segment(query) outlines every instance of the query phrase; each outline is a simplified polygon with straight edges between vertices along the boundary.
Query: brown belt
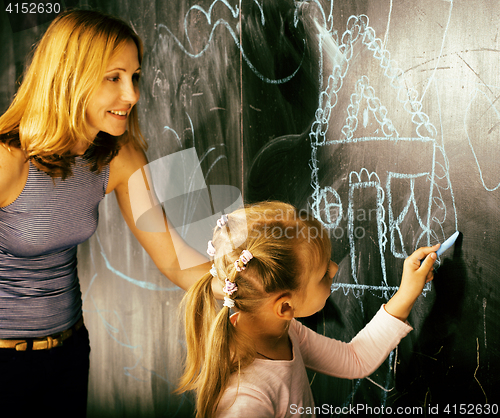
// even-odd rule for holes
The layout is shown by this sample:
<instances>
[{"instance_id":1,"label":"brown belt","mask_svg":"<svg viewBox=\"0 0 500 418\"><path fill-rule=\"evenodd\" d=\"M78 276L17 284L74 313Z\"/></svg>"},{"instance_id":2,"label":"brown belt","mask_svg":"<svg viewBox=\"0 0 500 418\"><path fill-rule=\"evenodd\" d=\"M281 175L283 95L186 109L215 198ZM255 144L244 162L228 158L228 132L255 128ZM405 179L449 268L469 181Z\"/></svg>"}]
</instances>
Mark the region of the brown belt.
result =
<instances>
[{"instance_id":1,"label":"brown belt","mask_svg":"<svg viewBox=\"0 0 500 418\"><path fill-rule=\"evenodd\" d=\"M81 317L73 327L60 333L51 336L21 340L9 339L0 339L0 348L14 349L17 351L25 351L29 348L29 343L32 342L32 350L49 350L52 348L60 346L75 332L83 326L83 317Z\"/></svg>"}]
</instances>

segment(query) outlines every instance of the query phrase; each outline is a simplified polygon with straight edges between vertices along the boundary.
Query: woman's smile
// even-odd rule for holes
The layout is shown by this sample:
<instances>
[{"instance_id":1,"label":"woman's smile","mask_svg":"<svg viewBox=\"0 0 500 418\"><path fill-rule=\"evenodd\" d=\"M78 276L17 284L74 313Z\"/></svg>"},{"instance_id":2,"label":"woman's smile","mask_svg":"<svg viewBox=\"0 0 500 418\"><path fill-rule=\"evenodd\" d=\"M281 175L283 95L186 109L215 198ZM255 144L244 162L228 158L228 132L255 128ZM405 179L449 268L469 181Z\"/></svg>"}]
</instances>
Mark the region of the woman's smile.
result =
<instances>
[{"instance_id":1,"label":"woman's smile","mask_svg":"<svg viewBox=\"0 0 500 418\"><path fill-rule=\"evenodd\" d=\"M131 110L140 98L139 87L140 66L137 47L133 41L129 41L120 52L113 58L110 61L101 84L97 90L92 96L86 113L88 122L92 131L94 137L101 131L114 136L120 136L127 130L127 120Z\"/></svg>"}]
</instances>

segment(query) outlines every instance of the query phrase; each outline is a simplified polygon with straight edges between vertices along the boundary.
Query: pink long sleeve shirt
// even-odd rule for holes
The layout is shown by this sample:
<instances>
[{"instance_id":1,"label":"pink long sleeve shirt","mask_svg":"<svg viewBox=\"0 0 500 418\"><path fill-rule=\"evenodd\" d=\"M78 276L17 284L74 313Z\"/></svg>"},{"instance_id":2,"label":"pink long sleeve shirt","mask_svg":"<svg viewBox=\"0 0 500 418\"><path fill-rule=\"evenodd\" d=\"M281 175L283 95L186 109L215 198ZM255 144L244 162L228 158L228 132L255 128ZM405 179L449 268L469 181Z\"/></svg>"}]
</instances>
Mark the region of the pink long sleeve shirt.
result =
<instances>
[{"instance_id":1,"label":"pink long sleeve shirt","mask_svg":"<svg viewBox=\"0 0 500 418\"><path fill-rule=\"evenodd\" d=\"M388 314L382 306L372 320L354 337L350 343L346 343L320 335L295 320L291 321L289 332L294 357L291 361L257 359L239 374L232 375L228 386L217 409L217 418L269 418L314 417L314 402L306 371L306 367L314 371L341 378L352 379L362 378L370 375L379 367L389 354L412 329L410 325Z\"/></svg>"}]
</instances>

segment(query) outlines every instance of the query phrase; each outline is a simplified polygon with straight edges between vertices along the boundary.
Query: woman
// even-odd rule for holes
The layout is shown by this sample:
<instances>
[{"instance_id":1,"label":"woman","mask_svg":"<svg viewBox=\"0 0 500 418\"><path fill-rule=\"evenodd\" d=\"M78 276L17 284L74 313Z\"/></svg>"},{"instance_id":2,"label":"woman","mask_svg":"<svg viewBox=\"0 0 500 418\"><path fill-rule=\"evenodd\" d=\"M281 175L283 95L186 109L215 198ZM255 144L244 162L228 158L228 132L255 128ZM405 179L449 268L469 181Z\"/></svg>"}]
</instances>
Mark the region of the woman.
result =
<instances>
[{"instance_id":1,"label":"woman","mask_svg":"<svg viewBox=\"0 0 500 418\"><path fill-rule=\"evenodd\" d=\"M205 258L187 246L185 252L199 260L199 267L181 271L172 242L180 237L169 234L138 231L134 223L129 198L128 180L131 174L146 165L145 142L139 129L136 104L139 99L139 81L143 51L140 39L127 24L116 18L93 11L71 11L58 15L39 43L16 96L8 110L0 118L0 373L0 400L4 414L40 411L44 405L66 416L85 415L89 352L88 335L82 320L81 296L76 267L76 246L91 236L97 227L99 203L105 194L115 191L122 214L133 233L163 273L176 284L186 289L209 267Z\"/></svg>"}]
</instances>

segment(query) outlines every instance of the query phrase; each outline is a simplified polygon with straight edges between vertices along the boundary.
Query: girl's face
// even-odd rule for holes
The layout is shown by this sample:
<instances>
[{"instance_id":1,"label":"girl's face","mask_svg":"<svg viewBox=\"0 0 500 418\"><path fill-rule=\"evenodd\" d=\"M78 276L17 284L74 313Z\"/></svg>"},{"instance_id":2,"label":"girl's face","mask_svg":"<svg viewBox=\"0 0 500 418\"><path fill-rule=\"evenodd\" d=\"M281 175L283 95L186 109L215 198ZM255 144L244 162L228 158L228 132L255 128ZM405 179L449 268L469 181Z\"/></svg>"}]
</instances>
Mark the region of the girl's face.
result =
<instances>
[{"instance_id":1,"label":"girl's face","mask_svg":"<svg viewBox=\"0 0 500 418\"><path fill-rule=\"evenodd\" d=\"M134 105L138 102L140 94L138 86L141 68L140 68L137 48L134 42L130 39L119 54L113 57L110 61L100 86L91 99L86 113L87 121L90 126L94 138L101 131L105 132L113 136L119 136L125 133L127 126L127 120Z\"/></svg>"},{"instance_id":2,"label":"girl's face","mask_svg":"<svg viewBox=\"0 0 500 418\"><path fill-rule=\"evenodd\" d=\"M331 287L334 277L338 270L338 265L329 259L328 261L322 263L310 272L310 274L303 277L303 284L298 296L298 300L295 304L294 317L306 317L314 314L322 309L331 293Z\"/></svg>"}]
</instances>

